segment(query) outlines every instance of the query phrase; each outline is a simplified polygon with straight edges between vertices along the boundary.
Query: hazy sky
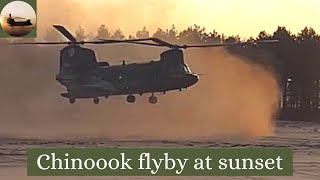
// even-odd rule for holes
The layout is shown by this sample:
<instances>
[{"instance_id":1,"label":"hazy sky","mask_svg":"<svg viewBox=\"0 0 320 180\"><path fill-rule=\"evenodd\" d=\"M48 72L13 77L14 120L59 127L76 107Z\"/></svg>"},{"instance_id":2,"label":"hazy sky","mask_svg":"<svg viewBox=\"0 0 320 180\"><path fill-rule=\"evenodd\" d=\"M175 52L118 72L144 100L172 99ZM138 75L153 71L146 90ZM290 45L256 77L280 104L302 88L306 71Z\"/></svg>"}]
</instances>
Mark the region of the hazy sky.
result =
<instances>
[{"instance_id":1,"label":"hazy sky","mask_svg":"<svg viewBox=\"0 0 320 180\"><path fill-rule=\"evenodd\" d=\"M74 30L77 25L81 25L88 31L94 33L100 24L106 24L112 31L116 28L121 28L125 34L133 34L144 26L147 26L150 31L155 31L157 27L168 28L174 23L178 29L183 29L191 25L196 24L207 27L208 31L214 29L227 35L234 35L238 34L244 37L256 36L260 30L265 30L271 33L280 25L288 27L295 34L306 26L311 26L320 32L320 0L90 0L38 0L39 8L40 23L43 22L42 27L52 24L63 24Z\"/></svg>"},{"instance_id":2,"label":"hazy sky","mask_svg":"<svg viewBox=\"0 0 320 180\"><path fill-rule=\"evenodd\" d=\"M11 13L13 17L20 17L28 19L35 19L36 17L35 11L33 9L28 3L21 1L14 1L8 4L3 8L1 12L1 16L3 16L8 17L10 13Z\"/></svg>"}]
</instances>

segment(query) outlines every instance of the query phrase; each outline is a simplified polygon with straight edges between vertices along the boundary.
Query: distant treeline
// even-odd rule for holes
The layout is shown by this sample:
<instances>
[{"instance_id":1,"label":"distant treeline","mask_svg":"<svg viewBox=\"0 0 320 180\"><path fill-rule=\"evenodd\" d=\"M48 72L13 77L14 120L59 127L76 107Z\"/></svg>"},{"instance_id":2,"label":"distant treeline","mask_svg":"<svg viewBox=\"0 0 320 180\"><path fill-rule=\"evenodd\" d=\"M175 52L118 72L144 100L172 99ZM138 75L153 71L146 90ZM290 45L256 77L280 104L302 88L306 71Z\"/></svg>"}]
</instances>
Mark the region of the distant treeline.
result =
<instances>
[{"instance_id":1,"label":"distant treeline","mask_svg":"<svg viewBox=\"0 0 320 180\"><path fill-rule=\"evenodd\" d=\"M169 42L182 44L186 43L195 44L208 44L228 42L238 42L242 41L251 42L257 40L262 40L277 39L280 43L240 46L235 46L228 49L231 53L245 57L255 63L263 64L267 68L269 68L275 71L283 93L282 110L281 114L283 118L292 118L301 119L310 118L315 119L320 116L320 35L316 33L314 29L310 27L306 27L297 34L293 34L285 27L278 27L274 33L269 34L265 31L261 31L258 36L244 39L239 36L226 36L213 30L209 32L203 27L195 25L183 30L178 31L174 25L168 29L163 29L159 28L156 32L150 33L145 27L138 31L133 35L126 35L119 29L111 33L106 25L101 25L97 30L95 34L87 34L84 28L80 27L76 30L75 35L79 41L86 40L109 39L127 39L155 37ZM43 38L46 41L62 41L61 35L54 30L49 28Z\"/></svg>"}]
</instances>

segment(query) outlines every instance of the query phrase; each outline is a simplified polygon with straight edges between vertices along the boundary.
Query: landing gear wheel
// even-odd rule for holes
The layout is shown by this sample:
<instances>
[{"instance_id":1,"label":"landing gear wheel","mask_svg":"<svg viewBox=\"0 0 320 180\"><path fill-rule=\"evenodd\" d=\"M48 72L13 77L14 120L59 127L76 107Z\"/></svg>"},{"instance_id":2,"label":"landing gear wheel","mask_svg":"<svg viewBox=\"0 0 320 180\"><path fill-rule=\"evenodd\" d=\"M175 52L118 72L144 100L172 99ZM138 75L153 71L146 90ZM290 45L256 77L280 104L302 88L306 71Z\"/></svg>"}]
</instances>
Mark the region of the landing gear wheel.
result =
<instances>
[{"instance_id":1,"label":"landing gear wheel","mask_svg":"<svg viewBox=\"0 0 320 180\"><path fill-rule=\"evenodd\" d=\"M153 96L149 97L149 102L152 104L156 104L157 102L157 97L152 95Z\"/></svg>"},{"instance_id":2,"label":"landing gear wheel","mask_svg":"<svg viewBox=\"0 0 320 180\"><path fill-rule=\"evenodd\" d=\"M133 95L128 95L127 98L127 102L130 103L134 103L135 101L135 96Z\"/></svg>"},{"instance_id":3,"label":"landing gear wheel","mask_svg":"<svg viewBox=\"0 0 320 180\"><path fill-rule=\"evenodd\" d=\"M99 104L99 99L98 98L94 98L93 100L94 104Z\"/></svg>"},{"instance_id":4,"label":"landing gear wheel","mask_svg":"<svg viewBox=\"0 0 320 180\"><path fill-rule=\"evenodd\" d=\"M76 100L75 98L69 98L69 103L74 104Z\"/></svg>"}]
</instances>

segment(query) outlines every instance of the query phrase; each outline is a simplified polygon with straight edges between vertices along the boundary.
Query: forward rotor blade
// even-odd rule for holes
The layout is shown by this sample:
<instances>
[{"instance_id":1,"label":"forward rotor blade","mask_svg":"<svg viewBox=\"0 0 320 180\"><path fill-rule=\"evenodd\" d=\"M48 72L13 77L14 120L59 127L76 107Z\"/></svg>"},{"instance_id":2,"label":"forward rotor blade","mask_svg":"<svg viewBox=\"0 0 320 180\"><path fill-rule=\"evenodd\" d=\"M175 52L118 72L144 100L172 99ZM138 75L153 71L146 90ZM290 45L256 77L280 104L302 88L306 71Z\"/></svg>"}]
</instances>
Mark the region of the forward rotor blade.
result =
<instances>
[{"instance_id":1,"label":"forward rotor blade","mask_svg":"<svg viewBox=\"0 0 320 180\"><path fill-rule=\"evenodd\" d=\"M159 44L164 45L171 48L176 47L176 45L170 43L159 39L157 38L152 38L152 42L153 41Z\"/></svg>"},{"instance_id":2,"label":"forward rotor blade","mask_svg":"<svg viewBox=\"0 0 320 180\"><path fill-rule=\"evenodd\" d=\"M51 45L66 44L72 44L69 42L23 42L19 43L11 43L8 45L38 45L36 44L41 45Z\"/></svg>"},{"instance_id":3,"label":"forward rotor blade","mask_svg":"<svg viewBox=\"0 0 320 180\"><path fill-rule=\"evenodd\" d=\"M136 39L122 40L118 40L104 39L98 39L102 42L109 43L120 43L135 42L146 41L151 40L149 38L147 39Z\"/></svg>"},{"instance_id":4,"label":"forward rotor blade","mask_svg":"<svg viewBox=\"0 0 320 180\"><path fill-rule=\"evenodd\" d=\"M126 42L119 40L110 40L108 41L88 41L70 42L26 42L10 43L10 45L58 45L62 44L73 45L94 44L113 44L122 43L139 44L143 45L158 46L158 47L163 45L161 45L149 43L137 42Z\"/></svg>"},{"instance_id":5,"label":"forward rotor blade","mask_svg":"<svg viewBox=\"0 0 320 180\"><path fill-rule=\"evenodd\" d=\"M64 27L59 25L53 25L53 27L66 37L66 38L72 42L76 42L76 38Z\"/></svg>"},{"instance_id":6,"label":"forward rotor blade","mask_svg":"<svg viewBox=\"0 0 320 180\"><path fill-rule=\"evenodd\" d=\"M25 19L27 18L18 17L14 16L11 18L16 19Z\"/></svg>"},{"instance_id":7,"label":"forward rotor blade","mask_svg":"<svg viewBox=\"0 0 320 180\"><path fill-rule=\"evenodd\" d=\"M135 42L148 41L152 39L153 38L144 38L142 39L135 39L121 40L106 39L99 39L99 40L107 42L109 41L112 42L116 41L119 42Z\"/></svg>"},{"instance_id":8,"label":"forward rotor blade","mask_svg":"<svg viewBox=\"0 0 320 180\"><path fill-rule=\"evenodd\" d=\"M102 42L97 44L104 44L121 43L125 43L136 44L154 46L160 47L179 48L184 48L182 49L190 48L194 48L213 47L218 47L225 46L238 45L243 43L225 43L221 44L203 45L174 45L161 40L156 38L150 38L146 39L141 39L123 40L114 40L100 39L101 41ZM152 41L157 43L158 44L143 42L140 41Z\"/></svg>"},{"instance_id":9,"label":"forward rotor blade","mask_svg":"<svg viewBox=\"0 0 320 180\"><path fill-rule=\"evenodd\" d=\"M142 42L125 42L128 43L133 44L146 45L150 46L163 47L168 47L165 45L157 44Z\"/></svg>"},{"instance_id":10,"label":"forward rotor blade","mask_svg":"<svg viewBox=\"0 0 320 180\"><path fill-rule=\"evenodd\" d=\"M151 43L133 42L135 41L131 42L133 41L119 40L105 40L103 41L87 41L77 42L74 44L118 44L123 43L138 44L148 44L148 45L150 44L151 46ZM156 45L158 44L153 44Z\"/></svg>"},{"instance_id":11,"label":"forward rotor blade","mask_svg":"<svg viewBox=\"0 0 320 180\"><path fill-rule=\"evenodd\" d=\"M70 45L75 45L92 44L109 44L111 43L107 43L102 41L82 41L78 42L28 42L14 43L10 43L10 45L59 45L63 44ZM118 42L113 42L116 43Z\"/></svg>"},{"instance_id":12,"label":"forward rotor blade","mask_svg":"<svg viewBox=\"0 0 320 180\"><path fill-rule=\"evenodd\" d=\"M156 43L161 47L162 47L166 46L172 48L176 46L165 41L161 40L157 38L144 38L142 39L138 39L122 40L113 40L103 39L99 39L105 42L115 42L115 41L124 43L137 42L148 41L152 41ZM157 44L145 43L135 43L138 44L150 45L152 46Z\"/></svg>"}]
</instances>

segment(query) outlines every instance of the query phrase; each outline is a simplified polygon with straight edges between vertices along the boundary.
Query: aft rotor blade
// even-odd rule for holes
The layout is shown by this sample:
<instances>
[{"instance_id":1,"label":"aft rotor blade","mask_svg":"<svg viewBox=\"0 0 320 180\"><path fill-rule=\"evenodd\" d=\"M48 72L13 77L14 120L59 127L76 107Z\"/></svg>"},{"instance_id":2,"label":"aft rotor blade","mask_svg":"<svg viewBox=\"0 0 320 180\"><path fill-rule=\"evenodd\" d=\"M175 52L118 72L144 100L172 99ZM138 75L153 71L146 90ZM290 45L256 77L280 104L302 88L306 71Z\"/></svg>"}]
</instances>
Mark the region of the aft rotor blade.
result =
<instances>
[{"instance_id":1,"label":"aft rotor blade","mask_svg":"<svg viewBox=\"0 0 320 180\"><path fill-rule=\"evenodd\" d=\"M105 44L120 43L124 43L137 44L144 45L161 47L178 48L184 48L182 49L191 48L195 48L214 47L218 47L225 46L238 45L243 43L226 43L220 44L202 45L174 45L161 40L156 38L150 38L146 39L141 39L123 40L115 40L99 39L103 41L100 41L105 43L98 43L101 44ZM157 43L158 44L143 42L140 41L152 41Z\"/></svg>"},{"instance_id":2,"label":"aft rotor blade","mask_svg":"<svg viewBox=\"0 0 320 180\"><path fill-rule=\"evenodd\" d=\"M239 45L254 44L271 43L276 43L280 41L278 40L258 40L260 41L248 42L242 42L226 43L217 44L201 45L187 45L177 46L180 48L198 48L215 47L219 47L234 46Z\"/></svg>"},{"instance_id":3,"label":"aft rotor blade","mask_svg":"<svg viewBox=\"0 0 320 180\"><path fill-rule=\"evenodd\" d=\"M66 38L72 42L76 42L76 38L64 27L59 25L53 25L53 27L66 37Z\"/></svg>"},{"instance_id":4,"label":"aft rotor blade","mask_svg":"<svg viewBox=\"0 0 320 180\"><path fill-rule=\"evenodd\" d=\"M218 44L202 45L183 45L178 47L181 48L198 48L213 47L218 47L231 46L236 45L240 45L243 43L220 43L222 44Z\"/></svg>"},{"instance_id":5,"label":"aft rotor blade","mask_svg":"<svg viewBox=\"0 0 320 180\"><path fill-rule=\"evenodd\" d=\"M145 39L136 39L122 40L118 40L104 39L98 39L102 41L100 42L111 43L125 43L134 42L147 41L151 39L149 38Z\"/></svg>"}]
</instances>

